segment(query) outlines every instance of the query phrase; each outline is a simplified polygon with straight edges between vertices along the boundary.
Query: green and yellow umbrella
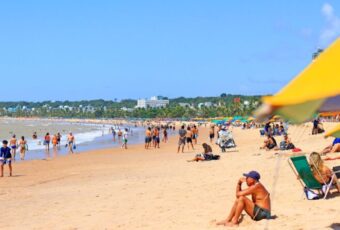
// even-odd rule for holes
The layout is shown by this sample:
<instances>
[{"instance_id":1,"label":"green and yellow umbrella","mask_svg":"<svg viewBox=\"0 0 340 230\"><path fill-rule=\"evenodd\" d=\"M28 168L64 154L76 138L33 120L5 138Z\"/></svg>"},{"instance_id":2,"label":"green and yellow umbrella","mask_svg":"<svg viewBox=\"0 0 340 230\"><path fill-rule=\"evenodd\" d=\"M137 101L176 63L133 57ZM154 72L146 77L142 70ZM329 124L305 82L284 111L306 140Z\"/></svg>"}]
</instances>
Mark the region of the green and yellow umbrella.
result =
<instances>
[{"instance_id":1,"label":"green and yellow umbrella","mask_svg":"<svg viewBox=\"0 0 340 230\"><path fill-rule=\"evenodd\" d=\"M304 70L293 80L274 96L268 96L263 98L263 105L257 110L256 115L259 117L269 117L274 114L279 115L295 123L302 123L312 118L315 113L319 112L340 111L340 39L338 39L322 53Z\"/></svg>"},{"instance_id":2,"label":"green and yellow umbrella","mask_svg":"<svg viewBox=\"0 0 340 230\"><path fill-rule=\"evenodd\" d=\"M325 137L329 137L332 136L338 138L340 138L340 124L336 126L336 127L325 134Z\"/></svg>"}]
</instances>

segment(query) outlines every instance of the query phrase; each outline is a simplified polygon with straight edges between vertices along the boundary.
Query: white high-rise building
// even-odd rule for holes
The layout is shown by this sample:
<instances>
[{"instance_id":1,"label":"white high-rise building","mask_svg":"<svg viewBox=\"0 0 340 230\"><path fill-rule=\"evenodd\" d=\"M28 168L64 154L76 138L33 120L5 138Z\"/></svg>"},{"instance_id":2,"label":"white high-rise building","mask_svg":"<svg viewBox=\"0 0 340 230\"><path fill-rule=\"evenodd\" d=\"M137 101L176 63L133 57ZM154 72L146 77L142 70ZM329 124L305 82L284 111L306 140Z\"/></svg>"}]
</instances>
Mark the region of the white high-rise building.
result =
<instances>
[{"instance_id":1,"label":"white high-rise building","mask_svg":"<svg viewBox=\"0 0 340 230\"><path fill-rule=\"evenodd\" d=\"M156 108L165 107L169 104L169 100L164 100L157 97L152 97L149 99L139 99L137 102L137 104L136 108Z\"/></svg>"}]
</instances>

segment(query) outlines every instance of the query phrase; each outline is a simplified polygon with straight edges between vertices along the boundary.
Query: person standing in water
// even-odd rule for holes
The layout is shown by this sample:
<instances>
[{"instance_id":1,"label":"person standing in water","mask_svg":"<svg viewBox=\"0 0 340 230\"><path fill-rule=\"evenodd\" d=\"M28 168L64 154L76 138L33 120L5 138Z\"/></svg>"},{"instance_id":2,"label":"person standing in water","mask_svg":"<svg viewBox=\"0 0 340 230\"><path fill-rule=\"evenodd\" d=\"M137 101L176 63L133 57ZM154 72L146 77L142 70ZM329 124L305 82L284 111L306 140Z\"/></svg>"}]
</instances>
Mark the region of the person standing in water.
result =
<instances>
[{"instance_id":1,"label":"person standing in water","mask_svg":"<svg viewBox=\"0 0 340 230\"><path fill-rule=\"evenodd\" d=\"M10 141L10 145L11 149L12 160L16 161L15 160L16 158L16 154L18 143L16 137L16 135L13 135Z\"/></svg>"},{"instance_id":2,"label":"person standing in water","mask_svg":"<svg viewBox=\"0 0 340 230\"><path fill-rule=\"evenodd\" d=\"M74 150L75 142L75 138L72 133L73 132L69 133L67 140L68 143L69 153L74 153L73 148Z\"/></svg>"},{"instance_id":3,"label":"person standing in water","mask_svg":"<svg viewBox=\"0 0 340 230\"><path fill-rule=\"evenodd\" d=\"M22 136L20 142L19 140L20 152L20 159L23 160L25 159L25 154L27 149L28 151L27 144L27 143L24 136Z\"/></svg>"},{"instance_id":4,"label":"person standing in water","mask_svg":"<svg viewBox=\"0 0 340 230\"><path fill-rule=\"evenodd\" d=\"M58 132L57 135L57 144L60 149L62 135Z\"/></svg>"},{"instance_id":5,"label":"person standing in water","mask_svg":"<svg viewBox=\"0 0 340 230\"><path fill-rule=\"evenodd\" d=\"M56 152L57 148L58 142L58 137L56 133L54 136L53 134L52 141L53 148Z\"/></svg>"},{"instance_id":6,"label":"person standing in water","mask_svg":"<svg viewBox=\"0 0 340 230\"><path fill-rule=\"evenodd\" d=\"M122 135L122 139L123 143L121 147L127 149L128 137L128 130L126 127Z\"/></svg>"},{"instance_id":7,"label":"person standing in water","mask_svg":"<svg viewBox=\"0 0 340 230\"><path fill-rule=\"evenodd\" d=\"M46 147L46 151L49 151L50 150L50 146L51 138L49 133L46 133L45 137L44 138L44 144Z\"/></svg>"}]
</instances>

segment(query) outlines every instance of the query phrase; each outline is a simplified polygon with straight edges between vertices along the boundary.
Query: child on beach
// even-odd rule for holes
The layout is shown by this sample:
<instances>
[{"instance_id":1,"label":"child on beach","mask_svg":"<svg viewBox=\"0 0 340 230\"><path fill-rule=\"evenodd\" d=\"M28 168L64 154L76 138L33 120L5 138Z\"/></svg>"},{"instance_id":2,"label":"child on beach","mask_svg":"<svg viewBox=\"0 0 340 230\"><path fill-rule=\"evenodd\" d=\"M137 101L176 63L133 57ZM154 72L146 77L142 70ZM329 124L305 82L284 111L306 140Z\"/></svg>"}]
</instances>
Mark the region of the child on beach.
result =
<instances>
[{"instance_id":1,"label":"child on beach","mask_svg":"<svg viewBox=\"0 0 340 230\"><path fill-rule=\"evenodd\" d=\"M254 221L258 221L271 218L271 201L269 192L266 189L259 181L261 177L259 173L255 171L251 171L251 172L243 174L244 178L243 176L238 182L236 188L236 200L233 206L227 219L217 223L217 225L232 226L238 226L242 212L245 211ZM246 183L249 188L242 189L242 185ZM252 199L246 198L251 195Z\"/></svg>"},{"instance_id":2,"label":"child on beach","mask_svg":"<svg viewBox=\"0 0 340 230\"><path fill-rule=\"evenodd\" d=\"M11 149L7 146L9 141L5 140L1 143L3 143L3 147L1 147L0 152L0 158L1 170L0 177L3 177L4 173L4 166L7 162L9 167L10 176L12 176L12 170L11 159L12 161Z\"/></svg>"}]
</instances>

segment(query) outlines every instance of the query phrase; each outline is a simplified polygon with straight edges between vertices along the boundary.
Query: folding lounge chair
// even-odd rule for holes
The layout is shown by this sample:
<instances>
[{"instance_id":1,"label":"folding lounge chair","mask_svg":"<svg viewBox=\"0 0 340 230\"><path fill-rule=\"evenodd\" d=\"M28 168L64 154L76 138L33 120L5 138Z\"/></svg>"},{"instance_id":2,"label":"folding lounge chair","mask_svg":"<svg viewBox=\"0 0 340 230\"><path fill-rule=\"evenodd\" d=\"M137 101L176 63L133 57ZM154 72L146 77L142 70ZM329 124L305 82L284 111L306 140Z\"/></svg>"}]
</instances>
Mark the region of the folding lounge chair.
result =
<instances>
[{"instance_id":1,"label":"folding lounge chair","mask_svg":"<svg viewBox=\"0 0 340 230\"><path fill-rule=\"evenodd\" d=\"M294 172L299 178L299 180L302 186L312 190L317 190L320 195L324 195L323 199L326 199L330 190L331 186L335 180L337 180L336 176L334 173L330 182L327 186L327 189L325 193L322 189L323 185L316 180L312 172L308 162L306 156L298 156L296 157L291 157L288 161Z\"/></svg>"}]
</instances>

